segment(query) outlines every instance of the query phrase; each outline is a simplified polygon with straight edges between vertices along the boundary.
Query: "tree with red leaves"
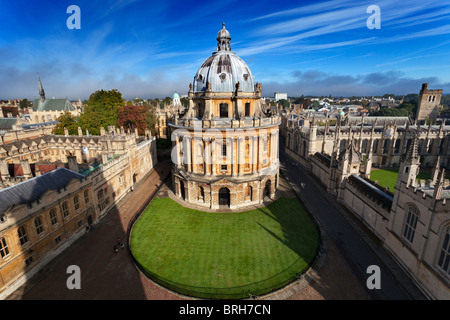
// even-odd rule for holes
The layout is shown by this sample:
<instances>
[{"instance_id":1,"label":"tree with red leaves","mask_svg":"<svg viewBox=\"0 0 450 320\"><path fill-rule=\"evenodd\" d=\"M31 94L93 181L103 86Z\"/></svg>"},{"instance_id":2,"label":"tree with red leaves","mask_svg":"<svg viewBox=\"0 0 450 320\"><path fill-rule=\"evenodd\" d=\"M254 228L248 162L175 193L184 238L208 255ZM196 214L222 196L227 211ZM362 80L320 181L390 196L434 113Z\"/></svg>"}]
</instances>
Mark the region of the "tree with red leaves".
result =
<instances>
[{"instance_id":1,"label":"tree with red leaves","mask_svg":"<svg viewBox=\"0 0 450 320\"><path fill-rule=\"evenodd\" d=\"M125 105L118 108L118 116L117 125L120 127L124 127L125 131L129 130L133 133L136 128L138 129L138 134L142 135L145 134L145 130L147 126L146 123L146 111L144 107L140 106L129 105Z\"/></svg>"}]
</instances>

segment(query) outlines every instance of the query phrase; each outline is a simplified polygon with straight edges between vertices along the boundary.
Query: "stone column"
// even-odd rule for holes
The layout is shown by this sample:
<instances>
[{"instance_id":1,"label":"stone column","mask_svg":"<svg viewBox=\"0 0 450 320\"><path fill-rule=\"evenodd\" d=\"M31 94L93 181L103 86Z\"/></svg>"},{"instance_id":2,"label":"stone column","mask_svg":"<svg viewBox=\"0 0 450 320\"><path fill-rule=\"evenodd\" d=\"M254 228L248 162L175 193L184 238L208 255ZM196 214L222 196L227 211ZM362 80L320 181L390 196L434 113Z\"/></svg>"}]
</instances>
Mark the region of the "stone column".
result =
<instances>
[{"instance_id":1,"label":"stone column","mask_svg":"<svg viewBox=\"0 0 450 320\"><path fill-rule=\"evenodd\" d=\"M204 167L204 171L206 175L211 175L211 138L207 137L204 137L203 140L204 145L203 154Z\"/></svg>"},{"instance_id":2,"label":"stone column","mask_svg":"<svg viewBox=\"0 0 450 320\"><path fill-rule=\"evenodd\" d=\"M193 168L192 161L192 137L188 136L185 136L185 146L186 154L185 158L187 163L187 167L189 172L192 172Z\"/></svg>"},{"instance_id":3,"label":"stone column","mask_svg":"<svg viewBox=\"0 0 450 320\"><path fill-rule=\"evenodd\" d=\"M252 162L252 173L256 173L257 169L258 156L257 139L258 139L257 136L252 136L251 139L251 144Z\"/></svg>"},{"instance_id":4,"label":"stone column","mask_svg":"<svg viewBox=\"0 0 450 320\"><path fill-rule=\"evenodd\" d=\"M238 143L238 139L234 138L232 138L230 139L231 143L231 166L232 176L236 176L238 173L238 168L239 164L238 155L239 150L237 145ZM236 152L236 157L235 155Z\"/></svg>"},{"instance_id":5,"label":"stone column","mask_svg":"<svg viewBox=\"0 0 450 320\"><path fill-rule=\"evenodd\" d=\"M238 160L237 158L238 164L238 174L240 177L243 173L244 169L244 151L245 153L244 139L243 137L239 137L237 138L238 148Z\"/></svg>"},{"instance_id":6,"label":"stone column","mask_svg":"<svg viewBox=\"0 0 450 320\"><path fill-rule=\"evenodd\" d=\"M211 144L210 142L211 152L211 159L210 163L211 169L211 175L214 176L216 175L216 171L214 169L214 163L216 160L215 153L216 155L216 145L215 138L211 138Z\"/></svg>"},{"instance_id":7,"label":"stone column","mask_svg":"<svg viewBox=\"0 0 450 320\"><path fill-rule=\"evenodd\" d=\"M179 138L179 136L176 136L176 142L175 146L176 150L176 159L175 159L177 164L177 168L181 168L181 161L180 157L181 149Z\"/></svg>"}]
</instances>

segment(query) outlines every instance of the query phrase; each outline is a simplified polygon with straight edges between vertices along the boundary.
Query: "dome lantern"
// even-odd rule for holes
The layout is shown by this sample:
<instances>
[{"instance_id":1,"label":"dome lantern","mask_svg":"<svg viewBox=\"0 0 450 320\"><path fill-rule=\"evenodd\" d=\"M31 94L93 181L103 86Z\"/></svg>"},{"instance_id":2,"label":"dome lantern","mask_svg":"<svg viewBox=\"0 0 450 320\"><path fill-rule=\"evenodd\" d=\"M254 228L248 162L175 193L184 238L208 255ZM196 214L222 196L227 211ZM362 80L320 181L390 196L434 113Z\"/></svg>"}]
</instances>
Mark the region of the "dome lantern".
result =
<instances>
[{"instance_id":1,"label":"dome lantern","mask_svg":"<svg viewBox=\"0 0 450 320\"><path fill-rule=\"evenodd\" d=\"M217 50L220 51L231 51L231 47L230 43L231 39L230 33L228 31L225 27L225 23L223 21L222 27L217 36Z\"/></svg>"}]
</instances>

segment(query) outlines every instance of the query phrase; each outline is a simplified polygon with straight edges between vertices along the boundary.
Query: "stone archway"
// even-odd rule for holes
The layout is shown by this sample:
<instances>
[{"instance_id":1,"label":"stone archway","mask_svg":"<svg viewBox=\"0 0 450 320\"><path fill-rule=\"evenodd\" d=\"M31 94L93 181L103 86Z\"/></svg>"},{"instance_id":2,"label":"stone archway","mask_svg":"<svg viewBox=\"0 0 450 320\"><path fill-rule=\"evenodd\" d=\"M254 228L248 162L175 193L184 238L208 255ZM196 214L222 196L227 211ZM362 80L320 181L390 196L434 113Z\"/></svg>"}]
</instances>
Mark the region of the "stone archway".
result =
<instances>
[{"instance_id":1,"label":"stone archway","mask_svg":"<svg viewBox=\"0 0 450 320\"><path fill-rule=\"evenodd\" d=\"M218 194L219 199L218 200L219 206L223 206L230 207L230 191L229 189L224 187L219 190L219 196Z\"/></svg>"},{"instance_id":2,"label":"stone archway","mask_svg":"<svg viewBox=\"0 0 450 320\"><path fill-rule=\"evenodd\" d=\"M185 200L185 188L184 183L181 179L180 182L180 195L183 200Z\"/></svg>"},{"instance_id":3,"label":"stone archway","mask_svg":"<svg viewBox=\"0 0 450 320\"><path fill-rule=\"evenodd\" d=\"M266 181L264 189L264 197L268 197L270 200L271 196L271 181L270 179Z\"/></svg>"}]
</instances>

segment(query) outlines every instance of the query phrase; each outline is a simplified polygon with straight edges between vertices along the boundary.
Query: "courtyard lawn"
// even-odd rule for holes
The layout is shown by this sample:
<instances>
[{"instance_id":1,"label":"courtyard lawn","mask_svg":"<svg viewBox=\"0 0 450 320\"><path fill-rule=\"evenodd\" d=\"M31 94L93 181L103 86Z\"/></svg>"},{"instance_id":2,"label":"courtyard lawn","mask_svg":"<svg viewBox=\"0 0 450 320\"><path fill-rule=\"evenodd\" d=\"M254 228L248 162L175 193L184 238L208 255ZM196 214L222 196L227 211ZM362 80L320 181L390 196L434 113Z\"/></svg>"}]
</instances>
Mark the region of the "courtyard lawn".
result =
<instances>
[{"instance_id":1,"label":"courtyard lawn","mask_svg":"<svg viewBox=\"0 0 450 320\"><path fill-rule=\"evenodd\" d=\"M132 231L130 245L133 256L144 272L153 280L175 291L188 295L204 298L233 299L246 298L252 295L260 295L281 287L289 283L308 267L315 257L318 246L318 233L314 225L296 198L281 198L267 207L240 213L208 213L186 208L169 198L155 198L136 223Z\"/></svg>"},{"instance_id":2,"label":"courtyard lawn","mask_svg":"<svg viewBox=\"0 0 450 320\"><path fill-rule=\"evenodd\" d=\"M383 187L388 187L391 192L395 192L395 186L397 182L398 172L398 168L391 168L389 169L377 169L371 170L370 177L371 181L378 181L378 184ZM425 180L430 179L432 173L428 172L421 171L420 170L416 180Z\"/></svg>"}]
</instances>

